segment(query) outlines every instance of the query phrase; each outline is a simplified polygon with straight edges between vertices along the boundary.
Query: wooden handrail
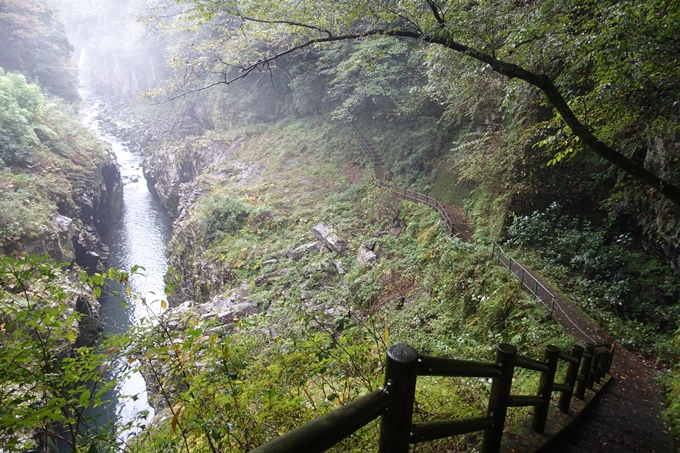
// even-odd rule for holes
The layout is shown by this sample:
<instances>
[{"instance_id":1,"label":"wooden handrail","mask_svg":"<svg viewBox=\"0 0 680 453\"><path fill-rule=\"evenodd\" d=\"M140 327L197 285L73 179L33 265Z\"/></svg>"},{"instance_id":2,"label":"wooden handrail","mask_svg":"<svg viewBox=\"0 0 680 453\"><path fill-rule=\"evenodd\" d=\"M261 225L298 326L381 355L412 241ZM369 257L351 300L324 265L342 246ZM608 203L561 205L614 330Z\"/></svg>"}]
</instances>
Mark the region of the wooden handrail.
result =
<instances>
[{"instance_id":1,"label":"wooden handrail","mask_svg":"<svg viewBox=\"0 0 680 453\"><path fill-rule=\"evenodd\" d=\"M374 165L374 178L379 186L399 195L403 198L413 201L426 204L437 210L444 222L450 235L456 235L462 233L456 227L450 215L444 206L436 199L427 195L389 183L383 179L383 175L379 173L378 169L382 170L382 166L380 158L363 136L351 122L350 124L362 146Z\"/></svg>"},{"instance_id":2,"label":"wooden handrail","mask_svg":"<svg viewBox=\"0 0 680 453\"><path fill-rule=\"evenodd\" d=\"M543 360L536 360L517 355L516 347L501 343L497 348L496 363L489 363L419 355L416 350L404 344L389 347L386 358L384 387L339 408L255 449L250 453L291 453L300 451L321 453L382 415L379 453L406 453L412 444L478 431L485 431L480 449L481 453L497 453L500 449L508 407L534 406L532 428L539 433L544 432L552 392L562 392L558 407L562 413L568 413L575 385L579 382L595 381L607 373L614 351L613 345L603 344L582 346L574 345L568 355L552 345L546 346ZM417 376L452 376L493 378L487 413L479 416L412 423ZM540 372L539 387L537 395L511 395L514 367L523 367ZM553 382L559 359L569 363L563 383ZM586 357L583 351L588 351L591 356Z\"/></svg>"}]
</instances>

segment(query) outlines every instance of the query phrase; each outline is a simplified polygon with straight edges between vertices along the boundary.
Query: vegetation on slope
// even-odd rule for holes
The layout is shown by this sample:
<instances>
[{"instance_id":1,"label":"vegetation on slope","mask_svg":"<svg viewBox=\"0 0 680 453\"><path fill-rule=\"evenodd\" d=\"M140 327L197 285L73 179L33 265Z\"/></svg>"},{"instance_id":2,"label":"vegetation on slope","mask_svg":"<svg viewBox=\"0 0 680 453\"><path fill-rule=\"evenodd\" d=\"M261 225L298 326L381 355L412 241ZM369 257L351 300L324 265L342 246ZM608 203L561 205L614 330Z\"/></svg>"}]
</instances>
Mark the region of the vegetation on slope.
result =
<instances>
[{"instance_id":1,"label":"vegetation on slope","mask_svg":"<svg viewBox=\"0 0 680 453\"><path fill-rule=\"evenodd\" d=\"M366 163L345 121L353 119L376 147L395 181L425 191L431 188L444 202L467 208L481 237L511 240L532 263L542 267L623 342L656 353L664 366L676 360L677 278L661 260L678 269L678 208L651 188L633 180L631 170L645 169L673 186L678 184L677 91L678 6L671 2L589 2L571 7L561 2L478 2L465 9L458 3L402 2L390 10L385 2L309 3L195 0L177 18L162 16L157 23L168 27L166 49L176 53L180 77L158 94L186 95L177 111L189 125L153 144L151 151L171 153L167 163L191 163L191 178L176 182L179 220L171 248L176 273L168 277L174 307L155 329L140 332L137 350L124 351L129 362L153 375L163 412L155 425L122 448L140 451L244 451L379 385L385 344L401 341L433 354L485 359L498 341L509 342L534 355L549 341L566 348L570 342L502 269L493 266L485 248L448 239L437 216L426 209L397 201L373 187L360 168ZM421 413L478 414L488 391L486 382L455 380L446 386L426 381L419 399ZM348 253L339 256L325 249L292 258L288 249L313 241L311 228L320 221L332 226L346 240ZM208 307L233 301L247 302L248 310L217 321ZM583 150L603 145L592 141L591 131L616 151L615 165ZM340 447L359 451L372 447L370 428ZM378 261L362 265L352 256L362 243L376 250ZM324 41L295 54L279 55L318 37ZM465 449L475 444L472 436L450 441ZM17 148L36 143L28 128ZM238 78L226 91L201 91L206 87L223 85ZM266 76L259 84L242 76L259 71ZM543 90L542 95L529 86L496 74L520 78ZM457 395L440 408L442 392ZM453 53L462 50L478 62Z\"/></svg>"}]
</instances>

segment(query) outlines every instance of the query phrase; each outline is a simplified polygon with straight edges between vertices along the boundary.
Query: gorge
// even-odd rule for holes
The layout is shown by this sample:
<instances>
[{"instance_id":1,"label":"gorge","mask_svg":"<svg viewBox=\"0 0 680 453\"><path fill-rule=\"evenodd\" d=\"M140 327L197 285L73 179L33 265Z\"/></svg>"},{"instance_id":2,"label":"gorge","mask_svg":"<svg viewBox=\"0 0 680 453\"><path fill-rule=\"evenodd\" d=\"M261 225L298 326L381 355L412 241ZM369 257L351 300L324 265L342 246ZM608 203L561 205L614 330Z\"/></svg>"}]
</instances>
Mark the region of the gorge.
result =
<instances>
[{"instance_id":1,"label":"gorge","mask_svg":"<svg viewBox=\"0 0 680 453\"><path fill-rule=\"evenodd\" d=\"M570 5L563 2L346 2L305 2L90 0L7 0L0 7L0 34L10 45L0 52L0 202L0 343L0 444L13 445L8 451L47 451L55 438L71 451L181 452L188 453L245 452L382 386L383 358L388 346L402 342L433 356L488 361L498 343L507 343L537 358L547 343L568 351L575 336L552 319L491 256L491 240L499 243L558 295L600 324L591 329L636 356L635 375L660 379L668 394L651 385L652 395L632 395L653 403L652 419L662 406L676 436L680 434L679 295L680 210L660 192L597 156L556 115L547 97L523 82L498 75L521 69L548 79L581 124L618 153L673 185L680 182L676 45L680 31L677 4L638 4L630 0ZM445 384L423 379L415 415L424 419L484 413L489 389L486 380L457 378ZM465 241L451 237L437 212L399 198L399 187L422 194L471 224ZM424 451L474 450L480 435L468 434L422 447ZM376 425L370 425L339 445L343 451L366 451L376 440ZM489 65L455 53L462 42L474 58L492 55ZM373 163L384 181L398 193L385 192L373 179ZM529 380L519 372L516 391L534 392ZM67 266L23 257L45 254ZM512 409L509 423L524 418L526 409ZM79 306L85 316L71 316L67 305ZM355 129L375 157L367 159ZM74 63L79 64L81 95L75 81ZM615 366L619 382L634 382ZM86 131L77 113L99 136Z\"/></svg>"}]
</instances>

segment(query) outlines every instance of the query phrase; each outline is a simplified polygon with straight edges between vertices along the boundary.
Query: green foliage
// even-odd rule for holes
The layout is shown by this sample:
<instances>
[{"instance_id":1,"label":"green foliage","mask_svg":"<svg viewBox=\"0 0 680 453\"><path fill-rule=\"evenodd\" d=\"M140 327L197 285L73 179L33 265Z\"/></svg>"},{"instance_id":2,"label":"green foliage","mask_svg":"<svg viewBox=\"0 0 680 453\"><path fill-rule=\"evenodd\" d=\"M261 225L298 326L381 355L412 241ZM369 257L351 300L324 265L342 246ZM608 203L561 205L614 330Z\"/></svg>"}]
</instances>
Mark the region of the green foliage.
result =
<instances>
[{"instance_id":1,"label":"green foliage","mask_svg":"<svg viewBox=\"0 0 680 453\"><path fill-rule=\"evenodd\" d=\"M238 198L238 196L232 193L218 193L202 198L198 208L200 212L200 228L206 240L209 242L220 240L224 235L231 235L239 231L244 224L250 214L251 209Z\"/></svg>"},{"instance_id":2,"label":"green foliage","mask_svg":"<svg viewBox=\"0 0 680 453\"><path fill-rule=\"evenodd\" d=\"M89 293L104 283L103 276L84 277L84 283L79 282L63 268L44 258L22 256L18 258L0 257L0 395L0 442L13 451L22 451L31 447L37 436L64 440L72 452L83 451L89 445L116 442L111 433L92 431L95 421L85 413L87 409L105 404L104 394L116 386L116 381L106 379L106 366L117 359L125 346L121 340L112 338L98 346L78 345L79 323L83 315L76 310L76 300L85 297L92 297ZM126 274L112 272L120 279L125 279Z\"/></svg>"},{"instance_id":3,"label":"green foliage","mask_svg":"<svg viewBox=\"0 0 680 453\"><path fill-rule=\"evenodd\" d=\"M55 210L50 204L40 193L41 180L30 175L20 174L16 175L8 171L0 171L0 183L4 189L0 195L0 246L5 246L23 239L35 240L45 233L41 227L48 224Z\"/></svg>"},{"instance_id":4,"label":"green foliage","mask_svg":"<svg viewBox=\"0 0 680 453\"><path fill-rule=\"evenodd\" d=\"M247 300L263 309L259 314L219 321L182 309L168 311L157 327L140 332L137 358L144 364L146 377L152 376L156 407L166 419L137 437L133 447L145 451L181 451L186 452L247 451L382 385L384 356L387 345L403 342L435 355L490 361L497 342L511 342L529 356L537 356L548 341L566 349L570 341L556 324L546 319L544 309L521 291L515 279L492 261L487 250L449 238L437 214L422 206L396 202L370 185L358 184L344 192L325 197L314 211L297 208L284 223L255 221L255 212L238 232L206 245L201 257L218 257L217 264L235 273L235 285L209 291L206 300L238 298L245 281L280 268L286 271L247 288ZM420 380L416 418L426 419L478 415L484 413L488 395L488 381L479 379ZM363 266L350 257L314 250L293 261L284 254L294 244L310 242L310 227L320 220L333 224L352 251L363 241L374 241L380 260ZM372 424L332 451L370 451L375 448L379 429ZM473 434L423 446L426 451L472 448L480 437ZM390 228L394 211L409 224L402 234L373 234ZM534 393L537 377L518 380L517 392ZM264 181L252 181L238 187L254 199ZM511 411L511 421L525 417L526 410ZM199 264L184 274L194 279L200 270ZM339 276L333 262L340 261L346 273ZM307 193L301 190L293 195L298 199ZM284 215L273 210L273 220Z\"/></svg>"},{"instance_id":5,"label":"green foliage","mask_svg":"<svg viewBox=\"0 0 680 453\"><path fill-rule=\"evenodd\" d=\"M34 131L42 116L44 108L44 99L37 85L28 83L23 75L7 73L0 68L0 159L6 164L25 164L29 159L33 146L41 142Z\"/></svg>"},{"instance_id":6,"label":"green foliage","mask_svg":"<svg viewBox=\"0 0 680 453\"><path fill-rule=\"evenodd\" d=\"M538 211L529 216L517 217L508 231L510 245L522 246L540 251L546 273L560 279L563 286L576 292L580 301L590 314L599 320L611 334L615 335L624 344L665 354L666 348L653 345L654 340L663 343L669 327L675 327L678 310L676 297L679 289L676 278L671 269L633 247L632 240L628 235L613 236L606 228L592 226L591 221L566 214L560 205L554 204L544 211ZM663 359L674 358L671 353Z\"/></svg>"}]
</instances>

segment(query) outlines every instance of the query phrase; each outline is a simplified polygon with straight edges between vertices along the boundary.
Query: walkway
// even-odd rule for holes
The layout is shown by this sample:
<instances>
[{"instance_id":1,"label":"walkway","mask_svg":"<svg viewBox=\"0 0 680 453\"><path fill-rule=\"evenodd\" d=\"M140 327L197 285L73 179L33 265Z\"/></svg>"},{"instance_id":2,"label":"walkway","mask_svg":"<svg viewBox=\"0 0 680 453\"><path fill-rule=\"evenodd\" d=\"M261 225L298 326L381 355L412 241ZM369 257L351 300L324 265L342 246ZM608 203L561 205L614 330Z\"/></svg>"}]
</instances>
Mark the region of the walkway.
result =
<instances>
[{"instance_id":1,"label":"walkway","mask_svg":"<svg viewBox=\"0 0 680 453\"><path fill-rule=\"evenodd\" d=\"M665 407L663 387L653 380L658 371L640 355L627 350L617 343L615 356L610 373L615 379L599 403L595 405L586 422L579 425L555 452L562 453L631 453L638 452L661 453L675 453L670 427L663 422L661 414ZM384 180L385 173L383 160L352 124L352 126L362 145L374 164L374 176L380 186L404 198L425 203L438 210L444 219L450 232L465 240L470 240L474 233L465 214L461 211L442 204L429 196L395 186ZM581 344L609 341L613 340L580 307L550 284L546 279L532 271L532 275L544 285L555 297L554 318Z\"/></svg>"}]
</instances>

